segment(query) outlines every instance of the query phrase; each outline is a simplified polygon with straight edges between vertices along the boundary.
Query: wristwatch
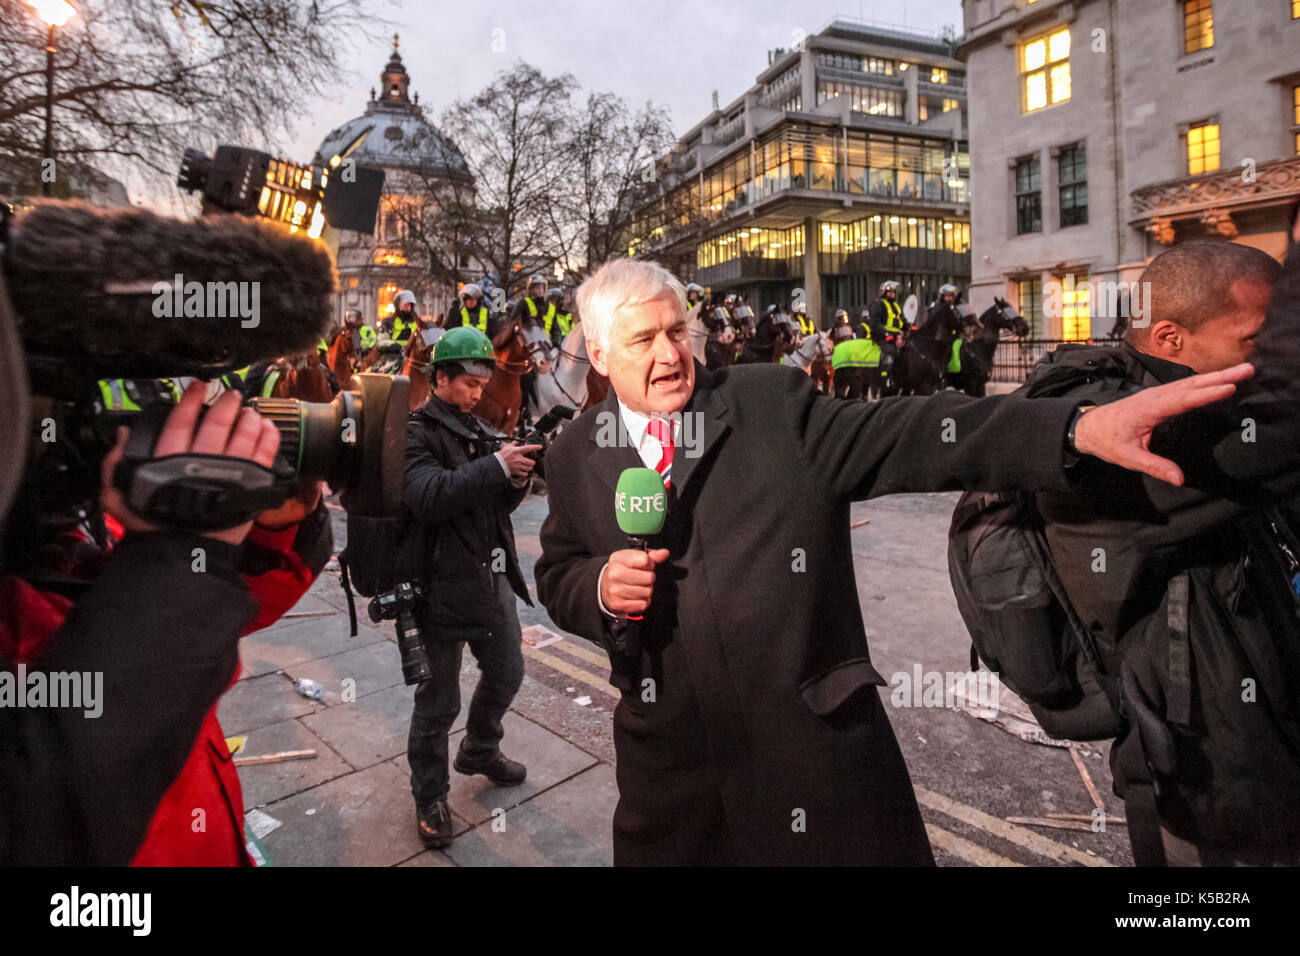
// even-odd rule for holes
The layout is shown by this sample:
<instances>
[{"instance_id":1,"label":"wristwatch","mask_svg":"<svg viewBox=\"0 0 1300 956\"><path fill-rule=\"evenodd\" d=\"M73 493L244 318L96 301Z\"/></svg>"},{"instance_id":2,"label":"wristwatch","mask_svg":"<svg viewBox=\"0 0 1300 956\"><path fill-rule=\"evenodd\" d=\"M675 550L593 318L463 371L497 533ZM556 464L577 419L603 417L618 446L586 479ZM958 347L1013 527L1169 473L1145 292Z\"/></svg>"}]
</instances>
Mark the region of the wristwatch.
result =
<instances>
[{"instance_id":1,"label":"wristwatch","mask_svg":"<svg viewBox=\"0 0 1300 956\"><path fill-rule=\"evenodd\" d=\"M1090 403L1080 405L1076 410L1071 419L1066 438L1066 447L1069 454L1076 456L1080 456L1075 443L1077 425L1085 413L1097 407L1094 403Z\"/></svg>"}]
</instances>

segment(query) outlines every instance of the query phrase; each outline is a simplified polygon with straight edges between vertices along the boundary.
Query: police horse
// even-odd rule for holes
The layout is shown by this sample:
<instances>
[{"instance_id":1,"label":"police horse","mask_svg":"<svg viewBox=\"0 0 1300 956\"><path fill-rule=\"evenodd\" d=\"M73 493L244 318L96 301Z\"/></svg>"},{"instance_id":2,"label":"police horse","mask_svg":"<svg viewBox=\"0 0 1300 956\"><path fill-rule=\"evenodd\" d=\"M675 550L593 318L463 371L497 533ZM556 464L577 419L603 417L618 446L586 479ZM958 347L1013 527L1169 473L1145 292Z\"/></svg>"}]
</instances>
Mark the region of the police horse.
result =
<instances>
[{"instance_id":1,"label":"police horse","mask_svg":"<svg viewBox=\"0 0 1300 956\"><path fill-rule=\"evenodd\" d=\"M964 310L964 318L976 327L974 336L961 342L958 361L951 363L945 375L945 384L974 397L983 397L992 371L994 358L1001 333L1004 329L1020 339L1028 336L1030 329L1028 322L1002 298L995 297L994 304L977 318L973 318L973 312L963 304L959 304L959 310Z\"/></svg>"}]
</instances>

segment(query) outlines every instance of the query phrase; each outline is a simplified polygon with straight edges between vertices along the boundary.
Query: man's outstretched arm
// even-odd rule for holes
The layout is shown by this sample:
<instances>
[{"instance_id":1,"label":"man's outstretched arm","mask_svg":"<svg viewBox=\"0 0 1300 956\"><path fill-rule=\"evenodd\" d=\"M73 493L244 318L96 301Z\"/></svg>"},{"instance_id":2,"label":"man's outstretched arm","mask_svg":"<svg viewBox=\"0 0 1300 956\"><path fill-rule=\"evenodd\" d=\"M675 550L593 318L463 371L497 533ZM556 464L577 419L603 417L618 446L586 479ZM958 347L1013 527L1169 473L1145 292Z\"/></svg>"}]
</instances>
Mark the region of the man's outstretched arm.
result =
<instances>
[{"instance_id":1,"label":"man's outstretched arm","mask_svg":"<svg viewBox=\"0 0 1300 956\"><path fill-rule=\"evenodd\" d=\"M1070 426L1075 423L1074 446L1079 455L1090 456L1176 484L1183 480L1179 466L1150 452L1150 438L1157 425L1173 416L1231 396L1237 383L1252 375L1252 366L1244 365L1223 372L1189 378L1089 410L1073 422L1081 404L1077 399L1029 399L1016 395L977 399L949 392L925 398L897 398L875 403L848 403L818 394L806 376L782 376L784 391L777 399L797 437L803 461L835 496L856 500L893 493L957 490L1071 490L1068 467L1075 459L1066 441Z\"/></svg>"}]
</instances>

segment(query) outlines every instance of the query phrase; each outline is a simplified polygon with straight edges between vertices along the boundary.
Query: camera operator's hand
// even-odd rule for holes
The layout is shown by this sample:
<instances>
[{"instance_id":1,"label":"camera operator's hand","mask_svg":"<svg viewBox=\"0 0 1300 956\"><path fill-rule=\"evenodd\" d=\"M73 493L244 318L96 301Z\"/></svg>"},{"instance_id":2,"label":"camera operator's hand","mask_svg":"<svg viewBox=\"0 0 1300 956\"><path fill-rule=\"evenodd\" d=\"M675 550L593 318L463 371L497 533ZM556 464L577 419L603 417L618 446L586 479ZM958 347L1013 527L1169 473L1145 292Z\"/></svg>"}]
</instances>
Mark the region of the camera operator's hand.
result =
<instances>
[{"instance_id":1,"label":"camera operator's hand","mask_svg":"<svg viewBox=\"0 0 1300 956\"><path fill-rule=\"evenodd\" d=\"M208 410L199 424L207 383L194 382L186 390L168 417L154 451L156 458L189 452L246 458L270 469L280 445L280 437L277 428L252 409L242 407L240 393L232 390L226 391ZM101 502L105 510L129 530L144 531L158 530L155 526L131 512L122 494L112 483L113 470L123 456L129 430L122 426L118 431L118 442L104 460L102 468ZM241 544L252 525L251 521L233 528L204 533L209 537L232 544Z\"/></svg>"},{"instance_id":2,"label":"camera operator's hand","mask_svg":"<svg viewBox=\"0 0 1300 956\"><path fill-rule=\"evenodd\" d=\"M507 444L501 447L498 452L502 457L513 478L523 478L529 475L534 468L536 463L526 455L540 450L544 446L537 444L521 445Z\"/></svg>"}]
</instances>

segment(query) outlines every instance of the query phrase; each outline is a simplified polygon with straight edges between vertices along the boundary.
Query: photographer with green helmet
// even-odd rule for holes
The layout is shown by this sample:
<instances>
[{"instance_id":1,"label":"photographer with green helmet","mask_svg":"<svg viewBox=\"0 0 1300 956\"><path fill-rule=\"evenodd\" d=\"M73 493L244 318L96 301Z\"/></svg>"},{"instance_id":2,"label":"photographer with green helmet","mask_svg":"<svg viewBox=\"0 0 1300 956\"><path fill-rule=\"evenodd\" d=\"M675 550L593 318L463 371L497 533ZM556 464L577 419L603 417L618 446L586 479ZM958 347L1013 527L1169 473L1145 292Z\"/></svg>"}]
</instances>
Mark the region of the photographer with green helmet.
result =
<instances>
[{"instance_id":1,"label":"photographer with green helmet","mask_svg":"<svg viewBox=\"0 0 1300 956\"><path fill-rule=\"evenodd\" d=\"M466 731L453 765L460 774L483 774L499 787L522 784L527 768L501 754L502 719L522 681L523 665L516 596L531 604L516 554L510 515L524 498L538 445L501 445L470 413L491 377L496 358L489 338L475 327L463 326L448 330L437 342L431 363L422 370L431 376L432 395L409 420L403 496L413 520L412 536L418 547L426 594L420 616L432 676L416 687L408 750L419 835L428 847L449 845L453 825L446 799L449 788L448 734L461 708L459 682L463 645L468 642L482 673L470 705Z\"/></svg>"}]
</instances>

